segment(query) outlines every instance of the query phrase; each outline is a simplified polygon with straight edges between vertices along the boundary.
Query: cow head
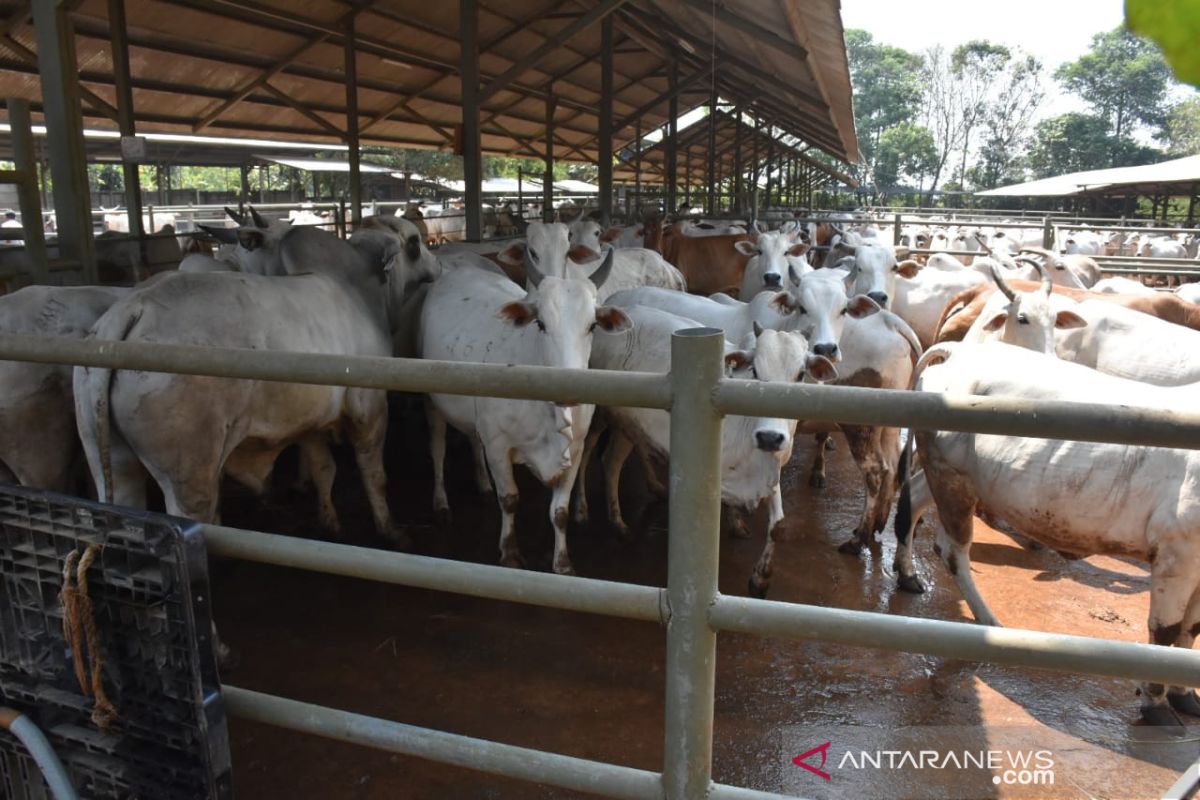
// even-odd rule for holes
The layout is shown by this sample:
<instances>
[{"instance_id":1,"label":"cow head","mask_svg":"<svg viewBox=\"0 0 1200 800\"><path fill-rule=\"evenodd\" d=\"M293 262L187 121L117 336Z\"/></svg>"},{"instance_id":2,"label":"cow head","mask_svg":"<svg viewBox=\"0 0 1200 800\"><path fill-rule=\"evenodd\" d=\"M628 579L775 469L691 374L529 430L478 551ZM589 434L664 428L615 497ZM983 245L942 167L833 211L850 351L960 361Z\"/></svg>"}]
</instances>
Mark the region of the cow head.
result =
<instances>
[{"instance_id":1,"label":"cow head","mask_svg":"<svg viewBox=\"0 0 1200 800\"><path fill-rule=\"evenodd\" d=\"M740 254L752 257L746 266L741 287L741 298L746 301L761 291L773 291L782 289L789 265L788 257L801 257L809 248L809 244L798 240L798 229L793 225L776 232L760 233L753 239L736 241L733 246Z\"/></svg>"},{"instance_id":2,"label":"cow head","mask_svg":"<svg viewBox=\"0 0 1200 800\"><path fill-rule=\"evenodd\" d=\"M993 339L1054 356L1054 330L1084 327L1087 322L1072 310L1062 307L1065 302L1074 305L1073 301L1059 295L1052 295L1053 283L1045 268L1038 262L1033 262L1043 281L1040 289L1032 292L1016 292L1006 283L1000 271L992 266L992 276L999 290L990 298L966 337L967 341L981 341Z\"/></svg>"},{"instance_id":3,"label":"cow head","mask_svg":"<svg viewBox=\"0 0 1200 800\"><path fill-rule=\"evenodd\" d=\"M888 308L891 300L895 295L897 277L914 278L921 267L916 261L908 260L897 262L895 251L891 248L876 244L860 244L854 251L854 260L846 277L846 289L848 294L864 294L884 309Z\"/></svg>"},{"instance_id":4,"label":"cow head","mask_svg":"<svg viewBox=\"0 0 1200 800\"><path fill-rule=\"evenodd\" d=\"M567 278L543 273L533 257L532 248L525 249L525 270L528 281L527 294L523 299L505 304L496 314L499 318L519 328L526 328L535 338L535 346L541 357L535 362L547 366L587 369L593 333L598 328L611 334L628 330L633 324L622 309L597 304L598 290L602 287L612 268L613 252L611 248L598 268L587 278Z\"/></svg>"},{"instance_id":5,"label":"cow head","mask_svg":"<svg viewBox=\"0 0 1200 800\"><path fill-rule=\"evenodd\" d=\"M541 275L559 277L565 277L571 274L568 268L567 261L569 253L572 248L568 225L561 223L530 222L527 228L525 241L515 241L496 255L497 259L509 267L515 269L525 268L528 283L529 274L527 265L532 264ZM583 247L576 254L584 256Z\"/></svg>"},{"instance_id":6,"label":"cow head","mask_svg":"<svg viewBox=\"0 0 1200 800\"><path fill-rule=\"evenodd\" d=\"M599 222L589 219L578 219L568 225L568 240L569 244L568 257L577 262L585 262L601 257L601 244L605 231Z\"/></svg>"},{"instance_id":7,"label":"cow head","mask_svg":"<svg viewBox=\"0 0 1200 800\"><path fill-rule=\"evenodd\" d=\"M767 327L799 333L807 339L812 354L826 357L832 362L841 361L840 341L846 317L863 318L880 311L879 304L864 295L858 295L848 300L844 282L831 270L815 270L802 274L789 265L786 290L775 293L762 293L751 300L751 316L757 321L771 318L774 311L775 319Z\"/></svg>"},{"instance_id":8,"label":"cow head","mask_svg":"<svg viewBox=\"0 0 1200 800\"><path fill-rule=\"evenodd\" d=\"M288 223L276 220L267 221L252 205L249 209L249 221L233 229L199 226L223 244L236 244L233 256L241 271L253 274L268 275L281 275L285 273L278 248L281 238L292 228Z\"/></svg>"}]
</instances>

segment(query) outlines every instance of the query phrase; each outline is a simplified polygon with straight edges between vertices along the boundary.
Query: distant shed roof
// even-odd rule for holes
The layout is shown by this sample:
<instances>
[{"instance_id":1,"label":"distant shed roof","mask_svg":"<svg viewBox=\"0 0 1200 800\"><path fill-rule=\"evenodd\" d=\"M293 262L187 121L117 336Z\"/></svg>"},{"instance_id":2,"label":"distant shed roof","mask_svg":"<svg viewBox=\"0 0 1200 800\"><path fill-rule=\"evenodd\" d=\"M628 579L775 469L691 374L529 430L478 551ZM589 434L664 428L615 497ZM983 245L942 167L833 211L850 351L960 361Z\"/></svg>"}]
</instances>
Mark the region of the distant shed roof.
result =
<instances>
[{"instance_id":1,"label":"distant shed roof","mask_svg":"<svg viewBox=\"0 0 1200 800\"><path fill-rule=\"evenodd\" d=\"M678 64L680 111L700 106L713 90L840 160L858 160L845 43L837 0L479 0L482 137L484 152L541 157L547 95L557 98L554 145L557 159L596 160L600 97L600 25L583 23L611 13L614 30L614 143L618 147L632 139L638 117L647 131L666 122L669 66ZM343 50L348 20L355 18L359 122L363 143L452 149L459 135L461 96L458 2L416 3L399 0L126 0L135 111L140 131L203 132L297 140L338 141L346 128ZM93 98L84 101L88 127L116 127L108 115L116 101L106 0L81 0L72 12L80 79ZM1 11L8 36L0 38L0 96L29 98L38 117L40 98L35 42L26 4L5 2ZM515 70L512 81L496 80Z\"/></svg>"},{"instance_id":2,"label":"distant shed roof","mask_svg":"<svg viewBox=\"0 0 1200 800\"><path fill-rule=\"evenodd\" d=\"M309 172L347 173L351 170L348 160L326 159L256 155L256 159ZM361 161L360 166L360 173L380 173L389 174L394 172L393 168Z\"/></svg>"},{"instance_id":3,"label":"distant shed roof","mask_svg":"<svg viewBox=\"0 0 1200 800\"><path fill-rule=\"evenodd\" d=\"M980 197L1053 197L1092 194L1119 194L1143 191L1157 192L1176 188L1183 189L1187 184L1200 183L1200 154L1148 165L1083 171L1011 185L976 193Z\"/></svg>"}]
</instances>

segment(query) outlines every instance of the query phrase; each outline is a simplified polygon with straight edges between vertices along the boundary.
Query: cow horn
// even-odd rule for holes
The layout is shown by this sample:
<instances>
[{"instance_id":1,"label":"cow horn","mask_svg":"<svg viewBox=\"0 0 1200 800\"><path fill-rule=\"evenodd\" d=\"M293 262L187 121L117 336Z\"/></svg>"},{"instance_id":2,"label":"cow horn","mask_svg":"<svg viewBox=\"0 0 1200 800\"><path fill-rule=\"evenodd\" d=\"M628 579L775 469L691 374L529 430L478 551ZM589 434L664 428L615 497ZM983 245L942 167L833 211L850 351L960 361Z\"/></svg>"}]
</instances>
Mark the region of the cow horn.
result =
<instances>
[{"instance_id":1,"label":"cow horn","mask_svg":"<svg viewBox=\"0 0 1200 800\"><path fill-rule=\"evenodd\" d=\"M793 264L789 260L788 267L788 276L790 281L797 286L799 286L801 282L801 276L797 273Z\"/></svg>"},{"instance_id":2,"label":"cow horn","mask_svg":"<svg viewBox=\"0 0 1200 800\"><path fill-rule=\"evenodd\" d=\"M609 247L606 255L602 263L589 277L597 289L600 289L609 276L611 269L615 252L614 248Z\"/></svg>"},{"instance_id":3,"label":"cow horn","mask_svg":"<svg viewBox=\"0 0 1200 800\"><path fill-rule=\"evenodd\" d=\"M759 337L763 334L764 330L760 323L756 320L752 322L752 327L755 338Z\"/></svg>"},{"instance_id":4,"label":"cow horn","mask_svg":"<svg viewBox=\"0 0 1200 800\"><path fill-rule=\"evenodd\" d=\"M1065 265L1059 257L1048 249L1040 247L1025 247L1020 249L1019 253L1031 253L1039 256L1043 258L1052 266L1057 269L1064 269Z\"/></svg>"},{"instance_id":5,"label":"cow horn","mask_svg":"<svg viewBox=\"0 0 1200 800\"><path fill-rule=\"evenodd\" d=\"M1033 267L1037 270L1041 277L1041 287L1048 298L1051 294L1053 289L1053 281L1049 273L1041 263L1035 263Z\"/></svg>"},{"instance_id":6,"label":"cow horn","mask_svg":"<svg viewBox=\"0 0 1200 800\"><path fill-rule=\"evenodd\" d=\"M981 233L977 232L974 235L976 240L986 255L993 256L993 250L987 245L985 237Z\"/></svg>"},{"instance_id":7,"label":"cow horn","mask_svg":"<svg viewBox=\"0 0 1200 800\"><path fill-rule=\"evenodd\" d=\"M1016 302L1016 296L1014 291L1007 284L994 263L990 267L993 279L1001 293L1011 302Z\"/></svg>"},{"instance_id":8,"label":"cow horn","mask_svg":"<svg viewBox=\"0 0 1200 800\"><path fill-rule=\"evenodd\" d=\"M228 216L240 226L245 224L244 219L244 215L235 211L228 206L225 206L224 209Z\"/></svg>"},{"instance_id":9,"label":"cow horn","mask_svg":"<svg viewBox=\"0 0 1200 800\"><path fill-rule=\"evenodd\" d=\"M532 283L535 288L539 286L545 276L533 263L528 245L524 247L524 268L528 280Z\"/></svg>"},{"instance_id":10,"label":"cow horn","mask_svg":"<svg viewBox=\"0 0 1200 800\"><path fill-rule=\"evenodd\" d=\"M263 229L268 228L268 223L253 206L249 206L249 212L256 227Z\"/></svg>"}]
</instances>

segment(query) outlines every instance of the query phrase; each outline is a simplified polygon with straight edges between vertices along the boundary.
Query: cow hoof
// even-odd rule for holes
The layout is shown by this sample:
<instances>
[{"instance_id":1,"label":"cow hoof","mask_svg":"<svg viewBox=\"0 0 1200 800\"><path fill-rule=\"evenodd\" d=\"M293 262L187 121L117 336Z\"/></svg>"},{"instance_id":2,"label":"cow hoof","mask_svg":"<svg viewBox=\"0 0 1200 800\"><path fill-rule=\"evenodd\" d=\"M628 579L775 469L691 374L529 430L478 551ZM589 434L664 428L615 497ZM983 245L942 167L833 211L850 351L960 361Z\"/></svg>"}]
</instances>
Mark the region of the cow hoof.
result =
<instances>
[{"instance_id":1,"label":"cow hoof","mask_svg":"<svg viewBox=\"0 0 1200 800\"><path fill-rule=\"evenodd\" d=\"M814 473L810 475L809 483L810 487L820 489L826 488L826 477L822 474Z\"/></svg>"},{"instance_id":2,"label":"cow hoof","mask_svg":"<svg viewBox=\"0 0 1200 800\"><path fill-rule=\"evenodd\" d=\"M627 524L623 522L614 522L612 525L613 532L620 541L628 543L634 541L634 534Z\"/></svg>"},{"instance_id":3,"label":"cow hoof","mask_svg":"<svg viewBox=\"0 0 1200 800\"><path fill-rule=\"evenodd\" d=\"M503 554L500 560L500 564L503 566L518 569L524 569L525 566L524 561L520 554L515 552Z\"/></svg>"},{"instance_id":4,"label":"cow hoof","mask_svg":"<svg viewBox=\"0 0 1200 800\"><path fill-rule=\"evenodd\" d=\"M1149 706L1144 706L1139 710L1144 723L1151 725L1164 727L1168 726L1184 727L1183 723L1176 712L1168 704L1157 704Z\"/></svg>"},{"instance_id":5,"label":"cow hoof","mask_svg":"<svg viewBox=\"0 0 1200 800\"><path fill-rule=\"evenodd\" d=\"M898 581L898 585L901 591L916 594L922 594L927 590L917 575L900 575Z\"/></svg>"},{"instance_id":6,"label":"cow hoof","mask_svg":"<svg viewBox=\"0 0 1200 800\"><path fill-rule=\"evenodd\" d=\"M1180 692L1167 692L1167 698L1169 703L1172 708L1178 712L1192 716L1200 717L1200 698L1198 698L1196 692L1192 690Z\"/></svg>"},{"instance_id":7,"label":"cow hoof","mask_svg":"<svg viewBox=\"0 0 1200 800\"><path fill-rule=\"evenodd\" d=\"M835 440L831 437L826 438L824 444L824 449L831 452L837 450L837 444Z\"/></svg>"},{"instance_id":8,"label":"cow hoof","mask_svg":"<svg viewBox=\"0 0 1200 800\"><path fill-rule=\"evenodd\" d=\"M769 590L769 580L763 579L756 574L751 576L748 582L748 592L749 596L759 599L765 599Z\"/></svg>"},{"instance_id":9,"label":"cow hoof","mask_svg":"<svg viewBox=\"0 0 1200 800\"><path fill-rule=\"evenodd\" d=\"M572 564L568 561L564 560L561 564L556 561L553 566L553 570L557 575L572 576L576 576L577 574Z\"/></svg>"},{"instance_id":10,"label":"cow hoof","mask_svg":"<svg viewBox=\"0 0 1200 800\"><path fill-rule=\"evenodd\" d=\"M854 537L842 543L838 548L840 553L852 555L859 555L862 550L862 544L858 537Z\"/></svg>"},{"instance_id":11,"label":"cow hoof","mask_svg":"<svg viewBox=\"0 0 1200 800\"><path fill-rule=\"evenodd\" d=\"M745 524L739 521L731 525L730 535L734 538L739 539L751 539L751 533Z\"/></svg>"},{"instance_id":12,"label":"cow hoof","mask_svg":"<svg viewBox=\"0 0 1200 800\"><path fill-rule=\"evenodd\" d=\"M434 515L435 525L441 529L448 529L452 527L452 515L449 508L434 508Z\"/></svg>"}]
</instances>

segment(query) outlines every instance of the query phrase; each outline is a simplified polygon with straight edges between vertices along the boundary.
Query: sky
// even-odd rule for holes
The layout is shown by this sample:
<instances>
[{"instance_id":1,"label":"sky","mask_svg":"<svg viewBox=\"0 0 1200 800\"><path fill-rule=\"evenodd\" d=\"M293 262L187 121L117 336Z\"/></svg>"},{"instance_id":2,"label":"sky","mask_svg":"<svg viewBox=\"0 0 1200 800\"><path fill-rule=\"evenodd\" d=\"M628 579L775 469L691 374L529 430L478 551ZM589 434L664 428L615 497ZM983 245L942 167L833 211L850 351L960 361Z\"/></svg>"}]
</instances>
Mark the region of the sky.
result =
<instances>
[{"instance_id":1,"label":"sky","mask_svg":"<svg viewBox=\"0 0 1200 800\"><path fill-rule=\"evenodd\" d=\"M1088 50L1093 35L1116 27L1124 21L1123 0L944 0L841 0L843 27L866 29L878 41L916 52L940 43L949 50L972 39L985 39L1011 46L1018 46L1039 58L1051 75L1059 64L1076 59ZM1063 95L1053 80L1047 82L1048 97L1042 111L1043 117L1084 109L1075 98Z\"/></svg>"}]
</instances>

